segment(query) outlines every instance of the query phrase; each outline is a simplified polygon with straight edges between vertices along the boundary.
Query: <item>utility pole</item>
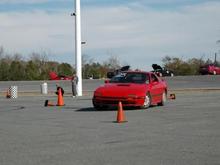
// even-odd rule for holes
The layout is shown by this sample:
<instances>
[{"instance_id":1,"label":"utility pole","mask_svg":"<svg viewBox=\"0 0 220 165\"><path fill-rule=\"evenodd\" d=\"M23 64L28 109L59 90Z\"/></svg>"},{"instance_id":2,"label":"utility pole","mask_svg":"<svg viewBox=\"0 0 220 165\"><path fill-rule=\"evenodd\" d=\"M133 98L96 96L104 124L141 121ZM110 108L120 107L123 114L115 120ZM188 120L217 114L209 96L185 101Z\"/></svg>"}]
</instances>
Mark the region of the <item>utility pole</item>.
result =
<instances>
[{"instance_id":1,"label":"utility pole","mask_svg":"<svg viewBox=\"0 0 220 165\"><path fill-rule=\"evenodd\" d=\"M82 96L82 58L81 43L82 45L81 38L81 17L80 4L80 0L75 0L75 13L71 15L74 15L75 17L75 52L76 74L77 78L78 76L77 91L77 96Z\"/></svg>"},{"instance_id":2,"label":"utility pole","mask_svg":"<svg viewBox=\"0 0 220 165\"><path fill-rule=\"evenodd\" d=\"M219 48L218 53L215 54L215 62L217 62L217 54L219 53L220 56L220 50ZM217 40L216 43L219 44L220 44L220 40Z\"/></svg>"},{"instance_id":3,"label":"utility pole","mask_svg":"<svg viewBox=\"0 0 220 165\"><path fill-rule=\"evenodd\" d=\"M217 58L217 53L215 53L214 63L216 66L217 60L216 62Z\"/></svg>"}]
</instances>

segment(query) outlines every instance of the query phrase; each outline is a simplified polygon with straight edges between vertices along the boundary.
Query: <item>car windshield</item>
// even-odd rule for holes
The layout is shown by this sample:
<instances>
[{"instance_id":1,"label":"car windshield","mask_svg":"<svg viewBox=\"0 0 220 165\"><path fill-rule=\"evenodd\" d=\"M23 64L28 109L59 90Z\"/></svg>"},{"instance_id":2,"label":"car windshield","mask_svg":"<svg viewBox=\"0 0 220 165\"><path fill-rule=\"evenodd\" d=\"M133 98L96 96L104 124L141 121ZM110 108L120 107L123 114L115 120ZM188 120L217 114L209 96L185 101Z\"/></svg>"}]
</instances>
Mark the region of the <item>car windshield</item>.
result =
<instances>
[{"instance_id":1,"label":"car windshield","mask_svg":"<svg viewBox=\"0 0 220 165\"><path fill-rule=\"evenodd\" d=\"M149 79L147 75L148 74L142 73L121 73L121 74L114 76L110 81L110 83L145 83L147 79L148 80Z\"/></svg>"}]
</instances>

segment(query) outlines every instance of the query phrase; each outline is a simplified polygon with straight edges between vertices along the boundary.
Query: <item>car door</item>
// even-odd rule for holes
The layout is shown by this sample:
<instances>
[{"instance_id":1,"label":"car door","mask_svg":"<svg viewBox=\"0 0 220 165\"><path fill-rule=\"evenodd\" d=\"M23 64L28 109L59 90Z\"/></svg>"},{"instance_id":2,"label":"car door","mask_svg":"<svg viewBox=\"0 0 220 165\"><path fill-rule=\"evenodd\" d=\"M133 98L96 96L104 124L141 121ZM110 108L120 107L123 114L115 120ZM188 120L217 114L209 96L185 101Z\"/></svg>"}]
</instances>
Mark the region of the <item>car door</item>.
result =
<instances>
[{"instance_id":1,"label":"car door","mask_svg":"<svg viewBox=\"0 0 220 165\"><path fill-rule=\"evenodd\" d=\"M217 67L216 65L216 73L219 74L220 74L220 67Z\"/></svg>"},{"instance_id":2,"label":"car door","mask_svg":"<svg viewBox=\"0 0 220 165\"><path fill-rule=\"evenodd\" d=\"M156 75L152 73L150 76L150 85L149 83L151 98L152 98L152 102L153 104L156 103L160 102L162 97L163 89L160 81Z\"/></svg>"}]
</instances>

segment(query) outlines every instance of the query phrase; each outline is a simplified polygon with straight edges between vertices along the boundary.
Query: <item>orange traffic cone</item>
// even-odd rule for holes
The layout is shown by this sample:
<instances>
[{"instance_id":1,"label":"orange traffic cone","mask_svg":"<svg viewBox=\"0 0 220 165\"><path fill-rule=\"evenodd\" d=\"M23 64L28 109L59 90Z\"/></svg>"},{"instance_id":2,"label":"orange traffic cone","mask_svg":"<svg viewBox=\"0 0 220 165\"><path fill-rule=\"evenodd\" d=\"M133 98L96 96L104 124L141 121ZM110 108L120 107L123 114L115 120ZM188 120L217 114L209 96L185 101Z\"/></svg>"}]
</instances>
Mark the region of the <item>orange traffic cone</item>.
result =
<instances>
[{"instance_id":1,"label":"orange traffic cone","mask_svg":"<svg viewBox=\"0 0 220 165\"><path fill-rule=\"evenodd\" d=\"M50 106L54 106L54 104L50 102L48 101L50 100L46 100L44 105L45 107Z\"/></svg>"},{"instance_id":2,"label":"orange traffic cone","mask_svg":"<svg viewBox=\"0 0 220 165\"><path fill-rule=\"evenodd\" d=\"M64 106L63 96L62 95L61 88L59 88L58 93L58 95L57 106Z\"/></svg>"},{"instance_id":3,"label":"orange traffic cone","mask_svg":"<svg viewBox=\"0 0 220 165\"><path fill-rule=\"evenodd\" d=\"M125 119L125 117L122 104L121 101L118 103L118 107L117 118L117 123L120 123L127 122Z\"/></svg>"},{"instance_id":4,"label":"orange traffic cone","mask_svg":"<svg viewBox=\"0 0 220 165\"><path fill-rule=\"evenodd\" d=\"M6 94L6 98L11 98L11 96L9 90L10 89L7 89Z\"/></svg>"},{"instance_id":5,"label":"orange traffic cone","mask_svg":"<svg viewBox=\"0 0 220 165\"><path fill-rule=\"evenodd\" d=\"M170 94L169 100L170 99L176 99L176 98L175 94Z\"/></svg>"}]
</instances>

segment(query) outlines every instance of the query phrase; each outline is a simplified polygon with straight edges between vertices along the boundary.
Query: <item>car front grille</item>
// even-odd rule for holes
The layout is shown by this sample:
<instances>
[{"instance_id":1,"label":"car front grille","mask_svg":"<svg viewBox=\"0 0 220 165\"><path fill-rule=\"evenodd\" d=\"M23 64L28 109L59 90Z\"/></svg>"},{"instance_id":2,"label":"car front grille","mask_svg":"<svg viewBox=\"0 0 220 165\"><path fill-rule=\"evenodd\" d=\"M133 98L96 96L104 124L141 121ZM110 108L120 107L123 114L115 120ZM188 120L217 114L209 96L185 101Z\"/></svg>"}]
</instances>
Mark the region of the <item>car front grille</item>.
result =
<instances>
[{"instance_id":1,"label":"car front grille","mask_svg":"<svg viewBox=\"0 0 220 165\"><path fill-rule=\"evenodd\" d=\"M118 97L94 97L93 100L94 101L98 104L109 105L117 105L120 101L125 107L126 105L129 106L136 104L138 99L136 98L119 97Z\"/></svg>"}]
</instances>

